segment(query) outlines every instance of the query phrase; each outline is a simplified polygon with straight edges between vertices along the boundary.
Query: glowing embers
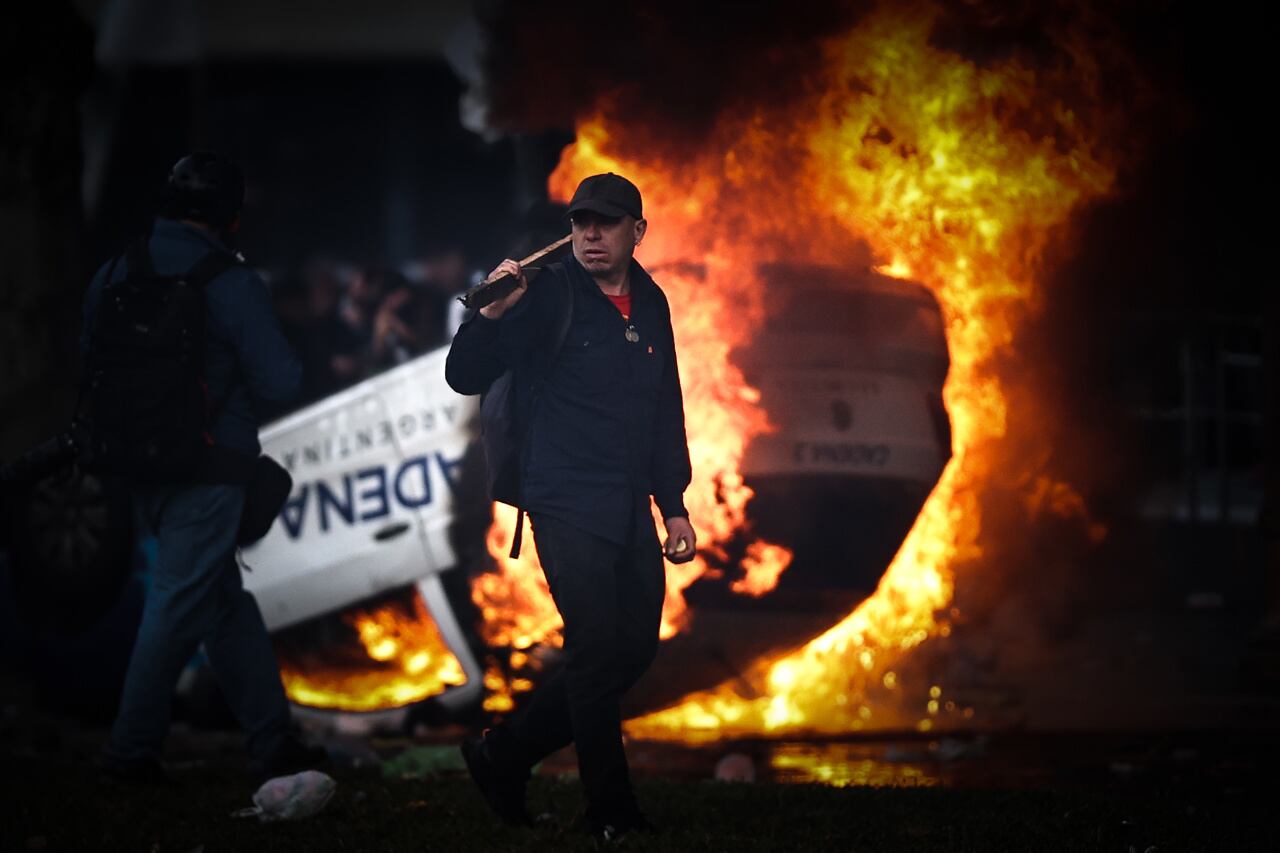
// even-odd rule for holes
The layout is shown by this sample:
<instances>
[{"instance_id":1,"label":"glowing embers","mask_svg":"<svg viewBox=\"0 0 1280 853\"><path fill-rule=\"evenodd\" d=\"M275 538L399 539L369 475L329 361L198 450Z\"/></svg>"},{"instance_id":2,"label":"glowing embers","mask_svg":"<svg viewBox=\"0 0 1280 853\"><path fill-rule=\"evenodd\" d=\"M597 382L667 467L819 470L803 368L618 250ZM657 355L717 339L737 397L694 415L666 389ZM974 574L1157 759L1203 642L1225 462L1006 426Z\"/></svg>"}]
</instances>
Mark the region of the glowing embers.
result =
<instances>
[{"instance_id":1,"label":"glowing embers","mask_svg":"<svg viewBox=\"0 0 1280 853\"><path fill-rule=\"evenodd\" d=\"M274 640L286 693L292 701L312 707L356 711L369 711L399 707L427 699L466 681L461 664L449 648L416 589L411 588L389 595L367 606L317 619L275 635Z\"/></svg>"}]
</instances>

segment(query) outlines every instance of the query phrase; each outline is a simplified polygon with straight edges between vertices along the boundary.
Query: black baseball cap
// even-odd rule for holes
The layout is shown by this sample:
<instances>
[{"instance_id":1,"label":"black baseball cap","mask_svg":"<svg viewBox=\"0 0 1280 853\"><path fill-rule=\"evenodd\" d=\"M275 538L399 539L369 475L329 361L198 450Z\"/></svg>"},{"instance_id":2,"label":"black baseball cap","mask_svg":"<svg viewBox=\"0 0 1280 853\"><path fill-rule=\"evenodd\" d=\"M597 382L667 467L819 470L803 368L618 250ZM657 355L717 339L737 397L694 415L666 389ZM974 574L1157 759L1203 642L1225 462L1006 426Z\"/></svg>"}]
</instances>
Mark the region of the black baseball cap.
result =
<instances>
[{"instance_id":1,"label":"black baseball cap","mask_svg":"<svg viewBox=\"0 0 1280 853\"><path fill-rule=\"evenodd\" d=\"M587 177L579 184L570 202L567 213L571 216L578 211L586 210L595 212L608 217L619 217L629 215L638 220L643 218L641 194L638 189L631 181L614 173L610 172Z\"/></svg>"}]
</instances>

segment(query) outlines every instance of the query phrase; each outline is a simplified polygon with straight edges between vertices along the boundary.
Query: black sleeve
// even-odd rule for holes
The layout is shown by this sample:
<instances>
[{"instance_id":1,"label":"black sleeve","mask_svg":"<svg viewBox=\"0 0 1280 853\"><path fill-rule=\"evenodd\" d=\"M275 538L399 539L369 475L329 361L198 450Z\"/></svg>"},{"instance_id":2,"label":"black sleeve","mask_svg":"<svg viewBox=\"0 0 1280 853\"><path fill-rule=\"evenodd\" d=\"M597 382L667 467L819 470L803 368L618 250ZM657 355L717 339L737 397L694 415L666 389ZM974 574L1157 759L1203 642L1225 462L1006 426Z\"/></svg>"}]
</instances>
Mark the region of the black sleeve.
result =
<instances>
[{"instance_id":1,"label":"black sleeve","mask_svg":"<svg viewBox=\"0 0 1280 853\"><path fill-rule=\"evenodd\" d=\"M664 518L687 517L688 513L683 502L683 494L691 480L691 466L686 436L682 397L674 338L670 325L669 309L663 296L662 303L667 326L667 356L661 381L655 427L653 466L653 496Z\"/></svg>"},{"instance_id":2,"label":"black sleeve","mask_svg":"<svg viewBox=\"0 0 1280 853\"><path fill-rule=\"evenodd\" d=\"M499 357L496 345L500 321L490 320L477 312L474 317L464 322L456 332L446 358L445 377L450 387L459 394L470 395L483 393L495 379L504 372L505 367Z\"/></svg>"},{"instance_id":3,"label":"black sleeve","mask_svg":"<svg viewBox=\"0 0 1280 853\"><path fill-rule=\"evenodd\" d=\"M460 326L453 340L446 360L445 375L449 386L459 394L470 395L483 393L507 369L528 363L530 352L548 332L555 310L556 294L554 284L549 275L538 275L531 281L526 295L498 320L488 319L478 312Z\"/></svg>"}]
</instances>

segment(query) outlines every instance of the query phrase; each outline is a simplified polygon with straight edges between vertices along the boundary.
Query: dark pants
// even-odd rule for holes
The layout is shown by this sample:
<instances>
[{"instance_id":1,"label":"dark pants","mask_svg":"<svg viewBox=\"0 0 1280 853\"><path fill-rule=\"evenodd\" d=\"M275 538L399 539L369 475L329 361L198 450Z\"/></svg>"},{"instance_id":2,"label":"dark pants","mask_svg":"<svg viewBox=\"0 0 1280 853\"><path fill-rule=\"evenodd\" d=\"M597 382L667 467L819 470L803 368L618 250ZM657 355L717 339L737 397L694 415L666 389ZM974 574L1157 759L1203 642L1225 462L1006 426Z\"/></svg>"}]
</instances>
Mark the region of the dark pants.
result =
<instances>
[{"instance_id":1,"label":"dark pants","mask_svg":"<svg viewBox=\"0 0 1280 853\"><path fill-rule=\"evenodd\" d=\"M159 757L169 722L171 698L181 671L201 644L231 709L248 735L248 750L253 761L265 764L282 744L291 717L272 646L254 597L242 588L239 568L234 557L236 535L244 499L243 487L226 485L136 487L133 495L140 529L158 538L158 559L129 664L120 707L104 751L105 762L123 764Z\"/></svg>"},{"instance_id":2,"label":"dark pants","mask_svg":"<svg viewBox=\"0 0 1280 853\"><path fill-rule=\"evenodd\" d=\"M494 735L512 763L527 768L572 742L576 748L589 817L605 820L636 809L621 737L620 697L646 670L656 654L665 586L661 549L652 525L646 518L628 545L618 545L559 520L541 515L531 516L537 553L564 624L565 665L538 688L527 706Z\"/></svg>"}]
</instances>

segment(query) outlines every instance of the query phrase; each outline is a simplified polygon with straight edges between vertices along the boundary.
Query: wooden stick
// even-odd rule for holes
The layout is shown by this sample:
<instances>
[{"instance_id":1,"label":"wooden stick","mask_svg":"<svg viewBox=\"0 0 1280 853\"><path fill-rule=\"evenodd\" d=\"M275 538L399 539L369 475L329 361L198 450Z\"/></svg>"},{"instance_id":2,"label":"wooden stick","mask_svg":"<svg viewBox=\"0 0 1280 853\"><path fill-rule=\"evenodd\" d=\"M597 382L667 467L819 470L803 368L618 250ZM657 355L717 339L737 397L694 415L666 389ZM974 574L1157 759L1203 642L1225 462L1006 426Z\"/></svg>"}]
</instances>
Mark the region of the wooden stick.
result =
<instances>
[{"instance_id":1,"label":"wooden stick","mask_svg":"<svg viewBox=\"0 0 1280 853\"><path fill-rule=\"evenodd\" d=\"M505 296L514 290L518 283L510 274L503 272L486 279L470 288L457 299L468 308L481 308ZM519 262L522 270L565 245L571 240L572 234L566 236L536 251Z\"/></svg>"}]
</instances>

